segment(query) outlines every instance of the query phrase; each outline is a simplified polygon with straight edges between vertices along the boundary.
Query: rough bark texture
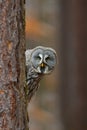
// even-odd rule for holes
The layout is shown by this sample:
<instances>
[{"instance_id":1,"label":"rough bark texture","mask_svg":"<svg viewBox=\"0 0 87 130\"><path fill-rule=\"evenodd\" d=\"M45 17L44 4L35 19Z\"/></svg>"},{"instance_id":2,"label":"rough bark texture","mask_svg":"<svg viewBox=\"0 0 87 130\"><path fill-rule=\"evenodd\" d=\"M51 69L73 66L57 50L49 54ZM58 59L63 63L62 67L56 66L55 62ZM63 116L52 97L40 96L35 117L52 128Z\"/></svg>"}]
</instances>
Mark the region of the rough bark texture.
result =
<instances>
[{"instance_id":1,"label":"rough bark texture","mask_svg":"<svg viewBox=\"0 0 87 130\"><path fill-rule=\"evenodd\" d=\"M62 22L61 30L61 34L60 53L61 58L60 61L60 67L61 71L60 72L61 76L60 81L61 79L60 92L61 102L61 106L62 120L64 128L63 130L87 130L87 1L85 0L62 0L61 3L61 24Z\"/></svg>"},{"instance_id":2,"label":"rough bark texture","mask_svg":"<svg viewBox=\"0 0 87 130\"><path fill-rule=\"evenodd\" d=\"M26 125L27 125L26 121L26 117L25 115L26 111L26 107L24 103L25 100L23 86L24 88L25 76L25 57L24 53L25 49L25 34L24 29L25 31L25 25L24 21L25 17L24 8L24 0L0 0L0 130L25 130L27 129Z\"/></svg>"}]
</instances>

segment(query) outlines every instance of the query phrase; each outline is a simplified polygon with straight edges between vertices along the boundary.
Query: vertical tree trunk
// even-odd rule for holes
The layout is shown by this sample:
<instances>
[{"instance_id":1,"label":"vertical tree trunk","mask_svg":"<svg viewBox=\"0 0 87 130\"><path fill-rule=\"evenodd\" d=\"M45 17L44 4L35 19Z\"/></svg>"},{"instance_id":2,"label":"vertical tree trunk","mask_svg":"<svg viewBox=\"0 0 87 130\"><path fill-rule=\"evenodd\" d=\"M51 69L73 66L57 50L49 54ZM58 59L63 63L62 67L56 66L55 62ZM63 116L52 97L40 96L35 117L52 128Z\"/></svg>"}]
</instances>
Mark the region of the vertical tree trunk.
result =
<instances>
[{"instance_id":1,"label":"vertical tree trunk","mask_svg":"<svg viewBox=\"0 0 87 130\"><path fill-rule=\"evenodd\" d=\"M24 4L24 0L1 0L0 3L0 130L25 130L27 129L26 114L25 116L26 110L24 93L24 89L23 89L25 81L25 57L24 53L25 49L25 31L24 33L25 27L25 21Z\"/></svg>"},{"instance_id":2,"label":"vertical tree trunk","mask_svg":"<svg viewBox=\"0 0 87 130\"><path fill-rule=\"evenodd\" d=\"M62 119L64 127L64 130L87 130L87 1L85 0L65 0L67 1L62 0L61 3L61 15L60 13L61 19L61 34L60 53L61 58L60 62L60 66L61 72L60 70L61 78L60 92L61 102L61 107Z\"/></svg>"}]
</instances>

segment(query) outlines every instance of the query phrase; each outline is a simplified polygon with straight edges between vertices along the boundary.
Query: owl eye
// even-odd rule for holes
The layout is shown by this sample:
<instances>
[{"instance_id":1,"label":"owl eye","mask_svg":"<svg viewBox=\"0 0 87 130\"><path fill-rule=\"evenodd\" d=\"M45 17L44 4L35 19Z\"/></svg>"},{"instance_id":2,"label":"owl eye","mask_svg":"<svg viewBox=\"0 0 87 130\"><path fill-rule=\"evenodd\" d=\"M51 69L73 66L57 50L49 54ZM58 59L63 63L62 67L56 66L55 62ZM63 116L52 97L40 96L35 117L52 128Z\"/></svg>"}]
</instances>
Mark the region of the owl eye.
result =
<instances>
[{"instance_id":1,"label":"owl eye","mask_svg":"<svg viewBox=\"0 0 87 130\"><path fill-rule=\"evenodd\" d=\"M50 57L46 57L45 60L46 62L50 60Z\"/></svg>"},{"instance_id":2,"label":"owl eye","mask_svg":"<svg viewBox=\"0 0 87 130\"><path fill-rule=\"evenodd\" d=\"M35 56L35 59L40 60L41 60L41 57L39 56Z\"/></svg>"}]
</instances>

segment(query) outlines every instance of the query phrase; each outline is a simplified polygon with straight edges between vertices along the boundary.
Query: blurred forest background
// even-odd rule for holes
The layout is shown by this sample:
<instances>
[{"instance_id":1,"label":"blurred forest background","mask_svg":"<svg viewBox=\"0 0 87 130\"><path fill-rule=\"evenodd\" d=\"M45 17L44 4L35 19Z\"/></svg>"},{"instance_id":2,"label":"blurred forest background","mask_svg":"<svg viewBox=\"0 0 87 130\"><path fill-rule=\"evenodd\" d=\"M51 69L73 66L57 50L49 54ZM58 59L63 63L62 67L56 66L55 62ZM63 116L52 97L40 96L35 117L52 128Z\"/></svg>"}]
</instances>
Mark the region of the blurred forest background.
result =
<instances>
[{"instance_id":1,"label":"blurred forest background","mask_svg":"<svg viewBox=\"0 0 87 130\"><path fill-rule=\"evenodd\" d=\"M85 0L57 0L26 0L26 46L27 48L31 48L35 47L39 45L48 46L52 47L57 51L59 62L54 72L50 75L45 77L41 82L39 90L34 97L31 102L29 106L30 124L30 130L87 130L87 1Z\"/></svg>"},{"instance_id":2,"label":"blurred forest background","mask_svg":"<svg viewBox=\"0 0 87 130\"><path fill-rule=\"evenodd\" d=\"M33 48L37 46L44 46L53 47L55 50L56 48L56 9L56 1L54 0L26 0L26 48ZM57 86L57 66L56 68L52 74L44 77L40 84L39 90L33 98L29 105L30 124L30 129L33 130L57 130L58 126L57 128L58 124L56 115L57 109L56 102L56 98L57 92L56 94Z\"/></svg>"}]
</instances>

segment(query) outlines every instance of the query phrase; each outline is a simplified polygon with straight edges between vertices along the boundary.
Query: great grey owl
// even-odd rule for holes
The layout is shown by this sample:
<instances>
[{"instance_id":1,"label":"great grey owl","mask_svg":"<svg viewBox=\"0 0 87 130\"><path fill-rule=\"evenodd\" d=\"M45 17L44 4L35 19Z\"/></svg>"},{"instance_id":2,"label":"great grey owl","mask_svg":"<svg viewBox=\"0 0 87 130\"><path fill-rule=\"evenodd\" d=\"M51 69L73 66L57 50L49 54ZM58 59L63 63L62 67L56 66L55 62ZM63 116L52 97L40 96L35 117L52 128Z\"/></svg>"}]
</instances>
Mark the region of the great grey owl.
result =
<instances>
[{"instance_id":1,"label":"great grey owl","mask_svg":"<svg viewBox=\"0 0 87 130\"><path fill-rule=\"evenodd\" d=\"M28 101L30 101L31 97L34 95L38 88L39 84L40 81L43 76L52 72L53 71L56 64L56 53L54 49L46 47L40 46L37 47L33 49L30 49L26 50L25 54L26 58L26 83L28 87L27 88Z\"/></svg>"}]
</instances>

